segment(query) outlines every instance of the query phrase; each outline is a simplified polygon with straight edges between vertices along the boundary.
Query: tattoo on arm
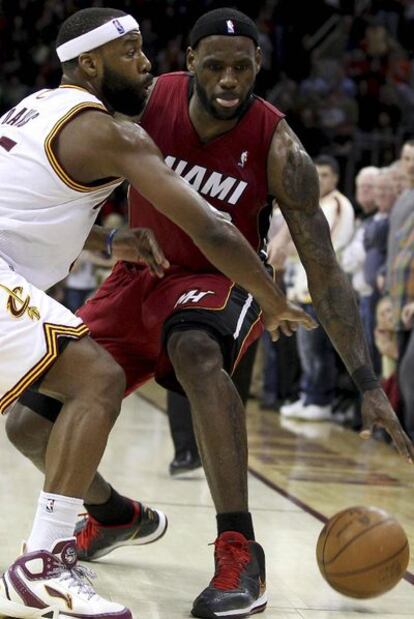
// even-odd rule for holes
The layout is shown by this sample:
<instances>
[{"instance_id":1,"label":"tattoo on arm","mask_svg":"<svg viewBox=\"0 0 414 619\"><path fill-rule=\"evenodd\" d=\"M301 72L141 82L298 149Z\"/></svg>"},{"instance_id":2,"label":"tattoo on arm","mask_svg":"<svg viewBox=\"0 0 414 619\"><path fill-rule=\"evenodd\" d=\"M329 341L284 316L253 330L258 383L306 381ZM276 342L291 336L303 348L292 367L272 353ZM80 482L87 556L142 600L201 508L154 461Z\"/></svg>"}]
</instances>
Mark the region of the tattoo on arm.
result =
<instances>
[{"instance_id":1,"label":"tattoo on arm","mask_svg":"<svg viewBox=\"0 0 414 619\"><path fill-rule=\"evenodd\" d=\"M280 192L275 196L287 223L294 243L307 273L310 294L319 319L350 373L363 365L371 365L369 353L363 333L355 296L348 278L338 264L331 242L329 227L325 217L319 206L319 184L314 165L299 143L297 142L285 155L285 164L280 171L282 182L278 184Z\"/></svg>"},{"instance_id":2,"label":"tattoo on arm","mask_svg":"<svg viewBox=\"0 0 414 619\"><path fill-rule=\"evenodd\" d=\"M300 148L290 150L287 154L287 160L282 178L284 192L289 201L291 208L300 208L298 209L312 212L318 207L319 193L319 187L314 166L310 158L305 151Z\"/></svg>"}]
</instances>

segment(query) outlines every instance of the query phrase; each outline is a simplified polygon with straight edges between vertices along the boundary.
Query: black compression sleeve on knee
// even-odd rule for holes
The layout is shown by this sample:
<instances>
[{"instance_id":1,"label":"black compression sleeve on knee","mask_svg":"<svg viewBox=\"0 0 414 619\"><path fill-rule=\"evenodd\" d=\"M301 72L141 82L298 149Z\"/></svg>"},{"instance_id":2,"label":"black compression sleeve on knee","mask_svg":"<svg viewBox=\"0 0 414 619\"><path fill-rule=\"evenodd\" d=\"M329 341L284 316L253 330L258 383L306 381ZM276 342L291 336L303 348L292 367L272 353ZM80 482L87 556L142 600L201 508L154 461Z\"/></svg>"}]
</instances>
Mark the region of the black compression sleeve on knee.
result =
<instances>
[{"instance_id":1,"label":"black compression sleeve on knee","mask_svg":"<svg viewBox=\"0 0 414 619\"><path fill-rule=\"evenodd\" d=\"M32 390L33 389L28 389L19 397L19 403L27 407L37 414L53 423L55 422L63 405L61 402L50 397Z\"/></svg>"}]
</instances>

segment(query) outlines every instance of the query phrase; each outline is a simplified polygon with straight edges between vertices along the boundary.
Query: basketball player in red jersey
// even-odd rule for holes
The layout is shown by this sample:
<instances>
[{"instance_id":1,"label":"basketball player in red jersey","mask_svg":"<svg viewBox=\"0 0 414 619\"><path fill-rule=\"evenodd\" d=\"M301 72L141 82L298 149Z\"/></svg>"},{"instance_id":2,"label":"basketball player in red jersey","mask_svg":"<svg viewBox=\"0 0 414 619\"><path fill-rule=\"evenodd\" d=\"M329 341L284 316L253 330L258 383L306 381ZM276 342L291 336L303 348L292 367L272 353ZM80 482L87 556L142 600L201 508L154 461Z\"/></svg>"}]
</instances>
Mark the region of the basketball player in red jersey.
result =
<instances>
[{"instance_id":1,"label":"basketball player in red jersey","mask_svg":"<svg viewBox=\"0 0 414 619\"><path fill-rule=\"evenodd\" d=\"M255 540L247 499L247 447L244 411L229 375L249 343L260 334L259 308L251 297L214 269L185 234L161 215L154 215L151 205L133 189L130 194L130 225L152 227L172 267L162 281L155 281L146 268L120 262L106 283L80 312L98 342L111 352L125 371L129 392L154 375L160 383L171 388L183 388L190 400L199 447L217 513L218 536L215 545L216 574L208 587L196 599L191 613L198 617L244 617L264 609L266 605L264 554ZM260 62L257 31L253 22L236 10L220 9L203 15L193 27L187 59L190 72L165 75L158 79L142 117L142 125L158 143L168 165L190 183L216 207L235 223L256 250L259 245L257 218L269 194L275 196L282 209L307 271L313 298L323 324L363 394L365 433L377 422L389 431L402 454L409 458L413 451L373 374L363 338L354 299L347 280L336 263L326 222L318 206L318 180L312 163L279 111L251 94ZM130 502L129 523L124 517L128 510L117 495L98 475L87 498L88 517L77 538L80 557L91 560L103 555L138 531ZM25 410L14 416L15 428L9 428L15 444L42 468L43 446L25 445L21 437L43 421L46 441L51 425ZM122 508L124 513L116 521L116 512Z\"/></svg>"}]
</instances>

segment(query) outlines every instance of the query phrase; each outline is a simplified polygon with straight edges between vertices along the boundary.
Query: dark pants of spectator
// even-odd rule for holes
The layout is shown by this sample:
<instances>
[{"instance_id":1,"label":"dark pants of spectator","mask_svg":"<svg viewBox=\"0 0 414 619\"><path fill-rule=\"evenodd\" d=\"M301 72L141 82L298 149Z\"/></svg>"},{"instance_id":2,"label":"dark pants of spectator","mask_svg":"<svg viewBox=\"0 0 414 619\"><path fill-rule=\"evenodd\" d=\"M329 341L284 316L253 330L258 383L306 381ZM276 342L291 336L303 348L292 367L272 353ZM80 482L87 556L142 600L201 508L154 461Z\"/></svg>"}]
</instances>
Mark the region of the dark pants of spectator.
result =
<instances>
[{"instance_id":1,"label":"dark pants of spectator","mask_svg":"<svg viewBox=\"0 0 414 619\"><path fill-rule=\"evenodd\" d=\"M403 402L403 417L405 429L412 439L414 439L414 329L409 332L401 332L399 339L401 353L398 372L399 376L399 384Z\"/></svg>"},{"instance_id":2,"label":"dark pants of spectator","mask_svg":"<svg viewBox=\"0 0 414 619\"><path fill-rule=\"evenodd\" d=\"M186 397L174 392L167 391L167 412L170 428L171 436L174 444L175 456L182 454L189 451L194 455L198 454L198 450L193 429L190 404Z\"/></svg>"},{"instance_id":3,"label":"dark pants of spectator","mask_svg":"<svg viewBox=\"0 0 414 619\"><path fill-rule=\"evenodd\" d=\"M304 405L314 404L320 406L325 406L333 403L335 397L337 374L336 353L328 337L322 327L320 326L312 331L307 331L303 328L299 328L297 332L298 351L302 367L302 375L300 383L301 391L304 397ZM303 309L315 318L316 316L315 312L311 304L302 304Z\"/></svg>"},{"instance_id":4,"label":"dark pants of spectator","mask_svg":"<svg viewBox=\"0 0 414 619\"><path fill-rule=\"evenodd\" d=\"M371 358L376 374L380 376L381 368L381 357L375 343L374 333L376 324L376 308L380 295L375 291L372 295L360 297L359 306L359 310L364 332L367 342Z\"/></svg>"},{"instance_id":5,"label":"dark pants of spectator","mask_svg":"<svg viewBox=\"0 0 414 619\"><path fill-rule=\"evenodd\" d=\"M263 337L264 365L263 366L263 386L261 400L262 405L269 408L276 407L279 399L278 380L278 357L275 342L272 342L269 332L264 332Z\"/></svg>"},{"instance_id":6,"label":"dark pants of spectator","mask_svg":"<svg viewBox=\"0 0 414 619\"><path fill-rule=\"evenodd\" d=\"M265 332L263 336L264 354L263 381L263 390L261 403L263 407L277 408L283 401L297 399L300 373L300 362L297 350L296 333L289 337L282 334L277 342L272 342L269 332Z\"/></svg>"},{"instance_id":7,"label":"dark pants of spectator","mask_svg":"<svg viewBox=\"0 0 414 619\"><path fill-rule=\"evenodd\" d=\"M65 288L64 292L63 305L67 308L74 313L83 305L86 300L94 291L94 289L83 289L69 288Z\"/></svg>"},{"instance_id":8,"label":"dark pants of spectator","mask_svg":"<svg viewBox=\"0 0 414 619\"><path fill-rule=\"evenodd\" d=\"M189 451L194 454L198 453L192 422L190 405L188 399L185 397L169 391L167 394L167 413L169 421L171 436L174 444L175 456ZM253 366L257 347L257 341L249 347L233 374L233 381L244 404L246 404L248 398Z\"/></svg>"}]
</instances>

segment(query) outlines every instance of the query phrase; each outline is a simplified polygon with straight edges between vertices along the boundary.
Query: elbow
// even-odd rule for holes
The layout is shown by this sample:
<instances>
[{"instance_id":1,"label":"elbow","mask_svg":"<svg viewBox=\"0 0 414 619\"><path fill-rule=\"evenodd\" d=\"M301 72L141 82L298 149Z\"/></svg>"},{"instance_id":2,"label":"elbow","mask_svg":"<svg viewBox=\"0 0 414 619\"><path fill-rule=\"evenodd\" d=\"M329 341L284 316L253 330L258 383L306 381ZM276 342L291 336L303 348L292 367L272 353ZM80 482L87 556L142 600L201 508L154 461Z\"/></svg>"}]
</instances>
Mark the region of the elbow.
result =
<instances>
[{"instance_id":1,"label":"elbow","mask_svg":"<svg viewBox=\"0 0 414 619\"><path fill-rule=\"evenodd\" d=\"M218 217L212 217L209 223L198 236L197 243L203 244L207 244L210 246L215 247L227 244L240 235L234 225L231 222L224 218Z\"/></svg>"}]
</instances>

